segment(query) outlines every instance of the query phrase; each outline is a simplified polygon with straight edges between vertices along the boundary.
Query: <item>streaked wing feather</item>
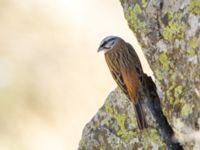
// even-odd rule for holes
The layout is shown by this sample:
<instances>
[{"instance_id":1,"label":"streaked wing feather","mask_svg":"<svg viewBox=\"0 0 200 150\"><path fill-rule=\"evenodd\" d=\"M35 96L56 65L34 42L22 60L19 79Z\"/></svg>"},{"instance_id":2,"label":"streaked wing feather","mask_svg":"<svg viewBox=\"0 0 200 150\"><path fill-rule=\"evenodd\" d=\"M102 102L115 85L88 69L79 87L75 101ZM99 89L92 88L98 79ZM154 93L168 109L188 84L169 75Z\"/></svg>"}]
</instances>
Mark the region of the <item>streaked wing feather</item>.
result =
<instances>
[{"instance_id":1,"label":"streaked wing feather","mask_svg":"<svg viewBox=\"0 0 200 150\"><path fill-rule=\"evenodd\" d=\"M127 95L128 94L127 89L122 77L121 73L116 73L118 72L111 71L111 73L113 77L117 84L123 92Z\"/></svg>"},{"instance_id":2,"label":"streaked wing feather","mask_svg":"<svg viewBox=\"0 0 200 150\"><path fill-rule=\"evenodd\" d=\"M128 50L130 55L131 55L134 65L135 66L131 66L134 67L136 70L138 75L141 82L143 82L143 73L142 66L140 62L139 58L136 52L132 46L128 43L126 43L127 48L128 47L127 51Z\"/></svg>"}]
</instances>

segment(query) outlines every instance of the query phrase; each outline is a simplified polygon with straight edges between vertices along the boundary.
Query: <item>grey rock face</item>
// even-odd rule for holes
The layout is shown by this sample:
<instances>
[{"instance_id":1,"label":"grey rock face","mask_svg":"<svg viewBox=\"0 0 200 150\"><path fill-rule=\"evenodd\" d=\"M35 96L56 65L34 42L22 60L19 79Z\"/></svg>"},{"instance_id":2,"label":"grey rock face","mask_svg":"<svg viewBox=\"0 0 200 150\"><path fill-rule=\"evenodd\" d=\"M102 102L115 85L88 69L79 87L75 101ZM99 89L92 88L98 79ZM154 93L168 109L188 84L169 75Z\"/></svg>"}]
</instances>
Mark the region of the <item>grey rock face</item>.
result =
<instances>
[{"instance_id":1,"label":"grey rock face","mask_svg":"<svg viewBox=\"0 0 200 150\"><path fill-rule=\"evenodd\" d=\"M158 130L152 127L154 124L151 117L147 118L150 126L148 130L140 131L138 129L132 104L127 98L125 94L118 88L111 92L103 105L92 119L85 127L83 131L82 139L79 145L79 150L120 150L125 149L123 150L143 149L141 148L150 149L162 149L167 146L165 146L160 137Z\"/></svg>"},{"instance_id":2,"label":"grey rock face","mask_svg":"<svg viewBox=\"0 0 200 150\"><path fill-rule=\"evenodd\" d=\"M200 136L199 128L200 108L200 34L200 0L120 0L124 11L124 14L130 28L136 36L155 76L157 88L158 88L163 110L168 120L176 132L176 138L184 145L184 149L189 150L194 149L199 150ZM83 132L82 139L79 146L79 149L104 149L108 150L123 149L131 150L142 149L165 149L165 145L162 141L158 132L153 123L153 119L149 116L150 128L142 132L137 130L137 127L133 109L131 104L123 93L118 88L108 96L105 103L90 122L86 126Z\"/></svg>"}]
</instances>

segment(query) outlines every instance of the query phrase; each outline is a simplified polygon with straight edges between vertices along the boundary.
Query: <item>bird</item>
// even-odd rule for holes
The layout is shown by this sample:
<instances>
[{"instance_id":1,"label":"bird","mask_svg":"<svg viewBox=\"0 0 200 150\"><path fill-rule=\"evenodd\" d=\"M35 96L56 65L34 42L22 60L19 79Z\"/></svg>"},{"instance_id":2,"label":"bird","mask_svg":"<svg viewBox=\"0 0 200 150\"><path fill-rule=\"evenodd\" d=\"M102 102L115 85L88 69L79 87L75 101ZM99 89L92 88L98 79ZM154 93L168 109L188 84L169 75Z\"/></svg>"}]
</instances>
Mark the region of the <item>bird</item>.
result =
<instances>
[{"instance_id":1,"label":"bird","mask_svg":"<svg viewBox=\"0 0 200 150\"><path fill-rule=\"evenodd\" d=\"M112 76L117 84L120 88L127 96L132 103L133 104L136 116L137 123L140 130L142 130L148 127L148 126L142 106L142 96L143 88L142 90L143 82L143 72L141 64L138 56L134 49L130 44L119 37L110 35L110 36L105 37L101 42L97 51L99 52L103 51L104 53L106 62Z\"/></svg>"}]
</instances>

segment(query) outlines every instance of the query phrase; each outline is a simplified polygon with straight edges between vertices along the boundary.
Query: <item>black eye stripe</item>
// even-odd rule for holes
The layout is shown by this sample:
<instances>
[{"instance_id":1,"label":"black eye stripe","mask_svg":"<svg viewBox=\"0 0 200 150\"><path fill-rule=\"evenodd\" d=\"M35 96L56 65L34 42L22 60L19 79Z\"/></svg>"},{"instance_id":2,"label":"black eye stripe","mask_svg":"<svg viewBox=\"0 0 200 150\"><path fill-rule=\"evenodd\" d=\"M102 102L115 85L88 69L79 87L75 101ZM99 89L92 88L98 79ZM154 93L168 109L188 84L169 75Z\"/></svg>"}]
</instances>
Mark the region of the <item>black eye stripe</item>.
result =
<instances>
[{"instance_id":1,"label":"black eye stripe","mask_svg":"<svg viewBox=\"0 0 200 150\"><path fill-rule=\"evenodd\" d=\"M104 47L107 43L107 41L104 41L100 46L100 47Z\"/></svg>"},{"instance_id":2,"label":"black eye stripe","mask_svg":"<svg viewBox=\"0 0 200 150\"><path fill-rule=\"evenodd\" d=\"M107 40L106 40L99 46L101 47L105 47L106 49L105 45L111 41L113 41L117 38L114 37L112 38L111 38Z\"/></svg>"}]
</instances>

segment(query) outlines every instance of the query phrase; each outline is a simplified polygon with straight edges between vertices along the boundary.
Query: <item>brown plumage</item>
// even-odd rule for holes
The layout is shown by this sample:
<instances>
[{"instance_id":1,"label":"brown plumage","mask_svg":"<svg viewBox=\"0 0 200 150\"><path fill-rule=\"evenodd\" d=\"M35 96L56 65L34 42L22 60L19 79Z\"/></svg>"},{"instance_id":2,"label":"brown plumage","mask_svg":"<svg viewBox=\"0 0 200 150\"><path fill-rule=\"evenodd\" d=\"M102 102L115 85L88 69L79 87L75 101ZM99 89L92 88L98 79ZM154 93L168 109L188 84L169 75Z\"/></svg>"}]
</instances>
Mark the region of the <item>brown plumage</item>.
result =
<instances>
[{"instance_id":1,"label":"brown plumage","mask_svg":"<svg viewBox=\"0 0 200 150\"><path fill-rule=\"evenodd\" d=\"M102 41L98 50L99 51L104 51L105 53L105 59L109 68L110 71L114 79L123 92L125 93L133 104L135 109L136 117L139 129L142 129L147 128L147 125L141 103L141 99L142 85L142 77L143 73L141 64L140 63L139 59L135 51L129 43L127 43L122 39L118 37L114 36L108 36Z\"/></svg>"}]
</instances>

